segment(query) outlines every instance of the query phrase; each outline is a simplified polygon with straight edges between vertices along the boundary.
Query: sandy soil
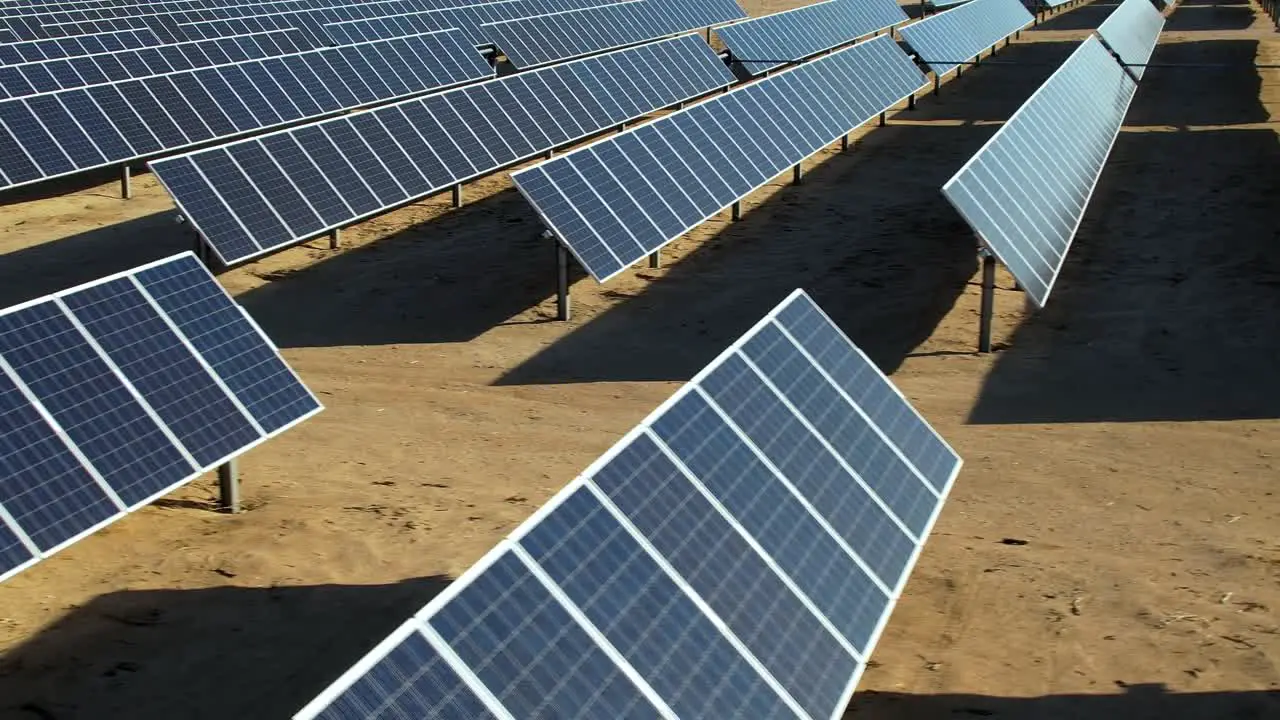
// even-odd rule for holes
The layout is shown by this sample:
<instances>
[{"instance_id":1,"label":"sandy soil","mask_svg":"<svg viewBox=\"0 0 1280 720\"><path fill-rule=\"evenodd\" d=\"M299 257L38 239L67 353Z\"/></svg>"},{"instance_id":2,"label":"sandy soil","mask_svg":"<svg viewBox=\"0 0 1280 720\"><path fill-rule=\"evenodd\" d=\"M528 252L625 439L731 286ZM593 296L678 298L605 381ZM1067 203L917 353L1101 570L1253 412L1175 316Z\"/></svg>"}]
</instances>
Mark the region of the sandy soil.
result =
<instances>
[{"instance_id":1,"label":"sandy soil","mask_svg":"<svg viewBox=\"0 0 1280 720\"><path fill-rule=\"evenodd\" d=\"M603 287L585 278L574 285L574 321L553 322L553 253L504 173L470 185L462 211L436 197L348 230L338 253L316 241L221 276L329 407L322 415L248 455L242 463L248 512L229 517L213 513L214 481L204 479L0 585L0 718L275 718L289 715L515 526L792 288L803 285L886 370L968 462L850 710L850 716L884 719L967 717L1280 718L1280 545L1278 524L1280 247L1274 215L1280 184L1280 151L1274 123L1280 76L1253 63L1280 63L1280 44L1267 19L1241 0L1187 1L1174 12L1153 62L1225 64L1216 68L1151 68L1145 78L1048 309L1028 318L1007 274L997 300L999 353L974 355L978 301L973 240L937 190L1114 6L1100 0L1029 31L998 58L1017 66L985 65L861 137L854 151L816 156L800 188L779 181L747 200L742 222L715 219L672 246L664 270L635 269ZM187 249L167 197L148 176L137 178L135 200L120 201L110 175L37 190L9 201L0 217L0 306ZM755 2L753 13L793 3Z\"/></svg>"}]
</instances>

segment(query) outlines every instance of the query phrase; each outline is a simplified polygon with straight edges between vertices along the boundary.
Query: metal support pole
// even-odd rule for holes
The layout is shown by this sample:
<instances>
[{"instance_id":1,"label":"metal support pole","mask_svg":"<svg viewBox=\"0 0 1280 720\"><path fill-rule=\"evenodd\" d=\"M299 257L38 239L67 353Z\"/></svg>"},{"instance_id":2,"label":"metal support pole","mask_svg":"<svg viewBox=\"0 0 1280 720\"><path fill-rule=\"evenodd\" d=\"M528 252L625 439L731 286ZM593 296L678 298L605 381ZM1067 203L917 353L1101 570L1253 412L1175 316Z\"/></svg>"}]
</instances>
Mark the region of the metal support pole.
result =
<instances>
[{"instance_id":1,"label":"metal support pole","mask_svg":"<svg viewBox=\"0 0 1280 720\"><path fill-rule=\"evenodd\" d=\"M651 269L659 269L661 266L660 250L656 250L648 255L648 267Z\"/></svg>"},{"instance_id":2,"label":"metal support pole","mask_svg":"<svg viewBox=\"0 0 1280 720\"><path fill-rule=\"evenodd\" d=\"M238 459L233 458L217 468L220 496L220 508L222 512L234 514L240 512L240 490L238 466Z\"/></svg>"},{"instance_id":3,"label":"metal support pole","mask_svg":"<svg viewBox=\"0 0 1280 720\"><path fill-rule=\"evenodd\" d=\"M908 96L908 103L907 110L914 110L916 106L916 100L914 92Z\"/></svg>"},{"instance_id":4,"label":"metal support pole","mask_svg":"<svg viewBox=\"0 0 1280 720\"><path fill-rule=\"evenodd\" d=\"M711 42L711 34L712 30L710 26L708 26L705 31L705 37L708 44Z\"/></svg>"},{"instance_id":5,"label":"metal support pole","mask_svg":"<svg viewBox=\"0 0 1280 720\"><path fill-rule=\"evenodd\" d=\"M963 64L956 66L956 78L960 78L963 72Z\"/></svg>"},{"instance_id":6,"label":"metal support pole","mask_svg":"<svg viewBox=\"0 0 1280 720\"><path fill-rule=\"evenodd\" d=\"M981 57L980 53L979 53L974 56L973 64L975 67L980 65Z\"/></svg>"},{"instance_id":7,"label":"metal support pole","mask_svg":"<svg viewBox=\"0 0 1280 720\"><path fill-rule=\"evenodd\" d=\"M334 228L329 232L329 249L334 250L338 249L340 245L340 229Z\"/></svg>"},{"instance_id":8,"label":"metal support pole","mask_svg":"<svg viewBox=\"0 0 1280 720\"><path fill-rule=\"evenodd\" d=\"M461 183L452 186L452 208L461 208L463 204L462 187Z\"/></svg>"},{"instance_id":9,"label":"metal support pole","mask_svg":"<svg viewBox=\"0 0 1280 720\"><path fill-rule=\"evenodd\" d=\"M879 115L878 125L881 127L884 127L886 123L886 115L883 111Z\"/></svg>"},{"instance_id":10,"label":"metal support pole","mask_svg":"<svg viewBox=\"0 0 1280 720\"><path fill-rule=\"evenodd\" d=\"M557 283L557 320L568 321L571 316L569 287L568 270L569 253L562 243L556 242Z\"/></svg>"},{"instance_id":11,"label":"metal support pole","mask_svg":"<svg viewBox=\"0 0 1280 720\"><path fill-rule=\"evenodd\" d=\"M1020 39L1020 34L1021 30L1019 29L1020 30L1016 30L1014 35L1014 39ZM1006 41L1006 45L1007 43L1009 41Z\"/></svg>"},{"instance_id":12,"label":"metal support pole","mask_svg":"<svg viewBox=\"0 0 1280 720\"><path fill-rule=\"evenodd\" d=\"M741 219L741 208L740 201L735 201L731 206L731 218L733 221L737 221Z\"/></svg>"},{"instance_id":13,"label":"metal support pole","mask_svg":"<svg viewBox=\"0 0 1280 720\"><path fill-rule=\"evenodd\" d=\"M979 353L991 353L991 339L993 316L995 277L996 261L994 255L988 250L984 248L979 253L982 263L982 287L979 335Z\"/></svg>"},{"instance_id":14,"label":"metal support pole","mask_svg":"<svg viewBox=\"0 0 1280 720\"><path fill-rule=\"evenodd\" d=\"M940 93L940 76L936 73L934 73L933 82L933 91L935 96Z\"/></svg>"},{"instance_id":15,"label":"metal support pole","mask_svg":"<svg viewBox=\"0 0 1280 720\"><path fill-rule=\"evenodd\" d=\"M797 185L802 183L802 168L800 164L796 164L792 169L792 182Z\"/></svg>"},{"instance_id":16,"label":"metal support pole","mask_svg":"<svg viewBox=\"0 0 1280 720\"><path fill-rule=\"evenodd\" d=\"M846 135L841 136L841 151L847 151L849 147L849 138L848 134L844 134Z\"/></svg>"},{"instance_id":17,"label":"metal support pole","mask_svg":"<svg viewBox=\"0 0 1280 720\"><path fill-rule=\"evenodd\" d=\"M121 190L121 199L132 199L131 182L131 170L128 164L121 164L120 184Z\"/></svg>"}]
</instances>

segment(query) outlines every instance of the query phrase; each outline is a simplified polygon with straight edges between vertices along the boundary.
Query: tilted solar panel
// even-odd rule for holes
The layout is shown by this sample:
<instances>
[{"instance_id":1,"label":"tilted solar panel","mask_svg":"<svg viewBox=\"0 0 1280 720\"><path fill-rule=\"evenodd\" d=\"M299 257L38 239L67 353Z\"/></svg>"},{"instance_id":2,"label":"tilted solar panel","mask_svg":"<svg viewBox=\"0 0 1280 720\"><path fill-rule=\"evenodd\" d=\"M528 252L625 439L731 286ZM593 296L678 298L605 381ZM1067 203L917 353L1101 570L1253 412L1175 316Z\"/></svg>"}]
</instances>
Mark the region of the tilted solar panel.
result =
<instances>
[{"instance_id":1,"label":"tilted solar panel","mask_svg":"<svg viewBox=\"0 0 1280 720\"><path fill-rule=\"evenodd\" d=\"M6 65L118 51L165 44L167 41L149 29L72 36L64 38L50 38L0 45L0 64Z\"/></svg>"},{"instance_id":2,"label":"tilted solar panel","mask_svg":"<svg viewBox=\"0 0 1280 720\"><path fill-rule=\"evenodd\" d=\"M747 17L735 0L635 0L617 4L486 24L480 28L490 42L500 49L515 68L526 69L659 38L697 28L710 26Z\"/></svg>"},{"instance_id":3,"label":"tilted solar panel","mask_svg":"<svg viewBox=\"0 0 1280 720\"><path fill-rule=\"evenodd\" d=\"M7 577L319 412L322 406L285 363L274 346L190 252L1 311L0 316L0 438L0 578Z\"/></svg>"},{"instance_id":4,"label":"tilted solar panel","mask_svg":"<svg viewBox=\"0 0 1280 720\"><path fill-rule=\"evenodd\" d=\"M908 21L908 17L895 0L828 0L823 2L717 28L716 32L730 52L733 59L752 76L780 67L790 61L798 60Z\"/></svg>"},{"instance_id":5,"label":"tilted solar panel","mask_svg":"<svg viewBox=\"0 0 1280 720\"><path fill-rule=\"evenodd\" d=\"M394 717L719 718L840 718L963 462L876 367L802 291L796 291L466 573L298 713L297 719L351 720Z\"/></svg>"},{"instance_id":6,"label":"tilted solar panel","mask_svg":"<svg viewBox=\"0 0 1280 720\"><path fill-rule=\"evenodd\" d=\"M945 74L1034 21L1034 16L1017 0L974 0L968 3L903 27L899 31L903 39L919 57L937 75Z\"/></svg>"},{"instance_id":7,"label":"tilted solar panel","mask_svg":"<svg viewBox=\"0 0 1280 720\"><path fill-rule=\"evenodd\" d=\"M244 261L396 206L613 127L653 111L730 85L735 79L713 51L695 35L687 36L495 80L420 99L155 162L150 165L183 214L226 264Z\"/></svg>"},{"instance_id":8,"label":"tilted solar panel","mask_svg":"<svg viewBox=\"0 0 1280 720\"><path fill-rule=\"evenodd\" d=\"M170 152L189 146L452 86L493 76L493 69L460 32L444 32L331 48L0 101L0 189Z\"/></svg>"},{"instance_id":9,"label":"tilted solar panel","mask_svg":"<svg viewBox=\"0 0 1280 720\"><path fill-rule=\"evenodd\" d=\"M460 0L454 3L447 0L379 0L375 2L355 3L328 7L300 8L287 12L268 10L255 11L253 6L237 7L234 12L200 12L174 13L155 17L160 21L170 24L189 39L219 35L237 34L290 27L305 31L318 46L328 40L322 26L329 23L399 14L423 12L467 3Z\"/></svg>"},{"instance_id":10,"label":"tilted solar panel","mask_svg":"<svg viewBox=\"0 0 1280 720\"><path fill-rule=\"evenodd\" d=\"M187 42L123 51L50 60L0 67L0 98L11 98L180 71L302 52L313 47L303 34L295 29Z\"/></svg>"},{"instance_id":11,"label":"tilted solar panel","mask_svg":"<svg viewBox=\"0 0 1280 720\"><path fill-rule=\"evenodd\" d=\"M85 34L93 34L126 30L133 30L156 29L146 21L138 18L108 18L110 19L90 20L74 22L44 24L40 26L40 31L44 37L64 37ZM26 39L36 39L36 37L30 37Z\"/></svg>"},{"instance_id":12,"label":"tilted solar panel","mask_svg":"<svg viewBox=\"0 0 1280 720\"><path fill-rule=\"evenodd\" d=\"M1108 47L1127 65L1132 65L1128 69L1135 79L1140 81L1162 30L1165 20L1162 14L1147 0L1124 0L1098 28L1097 32L1104 44Z\"/></svg>"},{"instance_id":13,"label":"tilted solar panel","mask_svg":"<svg viewBox=\"0 0 1280 720\"><path fill-rule=\"evenodd\" d=\"M484 45L492 42L480 28L484 24L511 19L613 4L617 0L498 0L469 6L324 24L324 31L336 42L353 42L398 36L444 28L458 28L467 34L476 45Z\"/></svg>"},{"instance_id":14,"label":"tilted solar panel","mask_svg":"<svg viewBox=\"0 0 1280 720\"><path fill-rule=\"evenodd\" d=\"M1043 307L1054 284L1137 86L1096 37L1091 35L942 189L944 195L1013 275L1031 300Z\"/></svg>"},{"instance_id":15,"label":"tilted solar panel","mask_svg":"<svg viewBox=\"0 0 1280 720\"><path fill-rule=\"evenodd\" d=\"M512 174L514 182L546 224L595 279L603 282L692 228L921 88L927 80L890 37L881 36L804 64L626 132Z\"/></svg>"}]
</instances>

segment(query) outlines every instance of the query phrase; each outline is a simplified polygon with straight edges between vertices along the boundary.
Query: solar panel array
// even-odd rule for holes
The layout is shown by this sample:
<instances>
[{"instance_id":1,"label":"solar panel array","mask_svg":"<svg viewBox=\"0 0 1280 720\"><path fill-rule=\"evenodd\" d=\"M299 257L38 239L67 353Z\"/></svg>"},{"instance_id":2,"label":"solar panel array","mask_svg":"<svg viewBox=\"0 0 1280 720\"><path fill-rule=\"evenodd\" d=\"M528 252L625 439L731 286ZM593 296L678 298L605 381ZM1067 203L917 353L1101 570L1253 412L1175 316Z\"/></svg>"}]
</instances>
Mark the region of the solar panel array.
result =
<instances>
[{"instance_id":1,"label":"solar panel array","mask_svg":"<svg viewBox=\"0 0 1280 720\"><path fill-rule=\"evenodd\" d=\"M863 123L920 89L927 79L889 36L881 36L761 80L632 130L512 174L513 180L547 225L597 281L605 281L759 187Z\"/></svg>"},{"instance_id":2,"label":"solar panel array","mask_svg":"<svg viewBox=\"0 0 1280 720\"><path fill-rule=\"evenodd\" d=\"M421 197L674 104L732 84L734 78L712 50L695 35L686 36L540 70L513 75L416 100L156 162L151 166L180 209L225 264L240 262Z\"/></svg>"},{"instance_id":3,"label":"solar panel array","mask_svg":"<svg viewBox=\"0 0 1280 720\"><path fill-rule=\"evenodd\" d=\"M883 375L803 292L797 291L485 557L297 714L298 720L404 717L462 718L539 717L840 718L961 466L961 460Z\"/></svg>"},{"instance_id":4,"label":"solar panel array","mask_svg":"<svg viewBox=\"0 0 1280 720\"><path fill-rule=\"evenodd\" d=\"M757 75L782 66L788 61L799 60L908 21L908 17L895 0L828 0L823 2L717 28L716 32L730 52L736 63L750 75Z\"/></svg>"},{"instance_id":5,"label":"solar panel array","mask_svg":"<svg viewBox=\"0 0 1280 720\"><path fill-rule=\"evenodd\" d=\"M111 18L109 19L89 20L73 22L45 24L41 26L41 34L46 37L67 37L84 34L92 34L136 30L155 29L144 20L137 18ZM35 39L34 36L27 39Z\"/></svg>"},{"instance_id":6,"label":"solar panel array","mask_svg":"<svg viewBox=\"0 0 1280 720\"><path fill-rule=\"evenodd\" d=\"M0 179L7 188L108 165L118 164L201 143L490 77L494 71L460 32L445 32L325 49L0 101Z\"/></svg>"},{"instance_id":7,"label":"solar panel array","mask_svg":"<svg viewBox=\"0 0 1280 720\"><path fill-rule=\"evenodd\" d=\"M735 0L636 0L607 6L512 20L484 25L480 29L517 69L526 69L606 50L639 43L693 29L710 26L747 17Z\"/></svg>"},{"instance_id":8,"label":"solar panel array","mask_svg":"<svg viewBox=\"0 0 1280 720\"><path fill-rule=\"evenodd\" d=\"M167 42L150 29L82 35L64 38L51 38L0 45L0 64L7 65L101 53L117 52L123 50L161 45Z\"/></svg>"},{"instance_id":9,"label":"solar panel array","mask_svg":"<svg viewBox=\"0 0 1280 720\"><path fill-rule=\"evenodd\" d=\"M6 578L320 411L322 406L287 366L269 340L189 252L0 312L0 471L0 579Z\"/></svg>"},{"instance_id":10,"label":"solar panel array","mask_svg":"<svg viewBox=\"0 0 1280 720\"><path fill-rule=\"evenodd\" d=\"M180 43L0 67L0 98L11 98L180 71L302 52L313 47L303 34L296 30L283 30L258 34Z\"/></svg>"},{"instance_id":11,"label":"solar panel array","mask_svg":"<svg viewBox=\"0 0 1280 720\"><path fill-rule=\"evenodd\" d=\"M464 32L478 45L490 45L493 40L480 28L484 24L569 10L613 4L617 0L500 0L462 7L325 24L323 30L335 42L344 43L398 36L447 28L456 28Z\"/></svg>"},{"instance_id":12,"label":"solar panel array","mask_svg":"<svg viewBox=\"0 0 1280 720\"><path fill-rule=\"evenodd\" d=\"M1162 30L1165 20L1162 14L1147 0L1124 0L1098 28L1097 32L1101 39L1119 58L1121 62L1133 66L1128 68L1136 80L1140 81Z\"/></svg>"},{"instance_id":13,"label":"solar panel array","mask_svg":"<svg viewBox=\"0 0 1280 720\"><path fill-rule=\"evenodd\" d=\"M943 193L996 256L1007 267L1032 301L1044 307L1136 89L1136 84L1095 36L1090 36L943 188Z\"/></svg>"},{"instance_id":14,"label":"solar panel array","mask_svg":"<svg viewBox=\"0 0 1280 720\"><path fill-rule=\"evenodd\" d=\"M903 39L919 57L937 75L943 75L1032 22L1035 17L1017 0L974 0L968 3L903 27L899 31Z\"/></svg>"}]
</instances>

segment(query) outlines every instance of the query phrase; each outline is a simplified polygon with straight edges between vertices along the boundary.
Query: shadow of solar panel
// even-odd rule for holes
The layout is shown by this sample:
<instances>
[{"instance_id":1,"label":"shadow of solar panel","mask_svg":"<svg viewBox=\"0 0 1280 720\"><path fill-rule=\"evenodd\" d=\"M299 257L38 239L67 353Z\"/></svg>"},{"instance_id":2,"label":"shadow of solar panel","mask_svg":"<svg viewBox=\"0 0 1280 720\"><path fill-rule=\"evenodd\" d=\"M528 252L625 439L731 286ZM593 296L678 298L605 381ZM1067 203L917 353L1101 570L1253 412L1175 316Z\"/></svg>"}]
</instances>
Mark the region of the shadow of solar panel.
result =
<instances>
[{"instance_id":1,"label":"shadow of solar panel","mask_svg":"<svg viewBox=\"0 0 1280 720\"><path fill-rule=\"evenodd\" d=\"M448 28L456 28L465 33L476 45L485 45L491 42L480 26L501 21L613 4L617 0L497 0L453 8L445 8L423 12L366 18L325 24L323 28L326 34L336 42L346 43L393 37Z\"/></svg>"},{"instance_id":2,"label":"shadow of solar panel","mask_svg":"<svg viewBox=\"0 0 1280 720\"><path fill-rule=\"evenodd\" d=\"M1119 57L1122 63L1138 66L1128 68L1129 73L1139 82L1145 70L1144 66L1151 57L1165 21L1163 15L1147 0L1124 0L1098 28L1097 32L1104 44Z\"/></svg>"},{"instance_id":3,"label":"shadow of solar panel","mask_svg":"<svg viewBox=\"0 0 1280 720\"><path fill-rule=\"evenodd\" d=\"M187 218L226 264L241 262L506 166L599 132L658 109L728 86L734 78L717 56L698 36L687 36L485 82L416 100L152 163L151 167Z\"/></svg>"},{"instance_id":4,"label":"shadow of solar panel","mask_svg":"<svg viewBox=\"0 0 1280 720\"><path fill-rule=\"evenodd\" d=\"M889 36L882 36L774 75L682 111L512 174L514 182L550 229L597 281L603 282L760 187L776 176L921 88L927 80Z\"/></svg>"},{"instance_id":5,"label":"shadow of solar panel","mask_svg":"<svg viewBox=\"0 0 1280 720\"><path fill-rule=\"evenodd\" d=\"M0 580L319 412L322 407L280 358L278 352L189 252L0 312L0 462L0 524Z\"/></svg>"},{"instance_id":6,"label":"shadow of solar panel","mask_svg":"<svg viewBox=\"0 0 1280 720\"><path fill-rule=\"evenodd\" d=\"M903 39L924 63L937 75L945 74L1032 22L1035 17L1017 0L973 0L965 4L903 27L899 31Z\"/></svg>"},{"instance_id":7,"label":"shadow of solar panel","mask_svg":"<svg viewBox=\"0 0 1280 720\"><path fill-rule=\"evenodd\" d=\"M357 107L445 88L493 76L493 70L460 32L441 32L316 50L0 101L0 187L13 187L276 126L329 115Z\"/></svg>"},{"instance_id":8,"label":"shadow of solar panel","mask_svg":"<svg viewBox=\"0 0 1280 720\"><path fill-rule=\"evenodd\" d=\"M1091 35L943 188L941 192L1010 271L1033 302L1044 307L1133 96L1137 86L1096 37Z\"/></svg>"},{"instance_id":9,"label":"shadow of solar panel","mask_svg":"<svg viewBox=\"0 0 1280 720\"><path fill-rule=\"evenodd\" d=\"M518 69L526 69L659 38L690 30L744 18L746 14L735 0L634 0L606 6L561 12L482 25L481 30L487 40L501 50L511 64Z\"/></svg>"},{"instance_id":10,"label":"shadow of solar panel","mask_svg":"<svg viewBox=\"0 0 1280 720\"><path fill-rule=\"evenodd\" d=\"M446 590L298 713L297 718L375 718L388 708L417 717L405 708L472 707L481 703L492 716L581 718L662 717L837 718L842 714L961 466L961 460L878 370L801 290L795 292ZM865 428L864 452L878 448L900 459L909 474L893 479L907 488L871 484L845 456L839 429L849 422ZM927 518L918 531L909 530L882 493L904 489L927 496ZM759 341L786 345L799 364L772 372L755 364L750 347ZM796 373L808 374L803 406L783 387L800 380Z\"/></svg>"},{"instance_id":11,"label":"shadow of solar panel","mask_svg":"<svg viewBox=\"0 0 1280 720\"><path fill-rule=\"evenodd\" d=\"M752 76L783 66L788 61L799 60L908 21L908 17L895 0L829 0L824 2L716 28L716 32L730 52L733 59Z\"/></svg>"},{"instance_id":12,"label":"shadow of solar panel","mask_svg":"<svg viewBox=\"0 0 1280 720\"><path fill-rule=\"evenodd\" d=\"M167 40L163 39L150 28L136 30L80 35L63 38L47 38L0 45L0 64L7 65L102 53L107 53L166 44Z\"/></svg>"}]
</instances>

